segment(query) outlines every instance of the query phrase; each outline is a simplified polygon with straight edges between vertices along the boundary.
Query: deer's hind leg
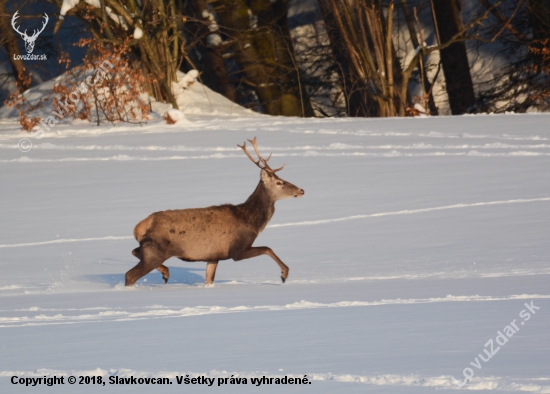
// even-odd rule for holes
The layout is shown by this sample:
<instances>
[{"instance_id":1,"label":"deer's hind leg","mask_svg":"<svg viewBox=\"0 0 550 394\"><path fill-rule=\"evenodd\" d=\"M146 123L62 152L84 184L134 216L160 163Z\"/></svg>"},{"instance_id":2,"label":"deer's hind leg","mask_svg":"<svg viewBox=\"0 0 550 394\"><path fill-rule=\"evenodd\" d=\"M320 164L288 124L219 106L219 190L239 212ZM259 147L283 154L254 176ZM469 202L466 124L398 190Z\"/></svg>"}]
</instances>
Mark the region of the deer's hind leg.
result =
<instances>
[{"instance_id":1,"label":"deer's hind leg","mask_svg":"<svg viewBox=\"0 0 550 394\"><path fill-rule=\"evenodd\" d=\"M137 265L126 273L125 278L125 286L132 286L138 280L150 272L154 269L158 269L163 273L163 277L167 280L161 266L167 269L166 275L168 273L168 269L162 264L170 256L166 256L157 246L154 242L148 240L142 242L140 248L141 252L135 254L140 254L141 260Z\"/></svg>"},{"instance_id":2,"label":"deer's hind leg","mask_svg":"<svg viewBox=\"0 0 550 394\"><path fill-rule=\"evenodd\" d=\"M209 261L207 263L205 279L205 283L208 285L214 283L214 281L216 270L218 265L218 261Z\"/></svg>"},{"instance_id":3,"label":"deer's hind leg","mask_svg":"<svg viewBox=\"0 0 550 394\"><path fill-rule=\"evenodd\" d=\"M169 268L161 264L157 269L161 272L165 285L168 281L170 273L169 272ZM134 256L141 260L142 258L141 251L141 247L140 247L133 249L132 253Z\"/></svg>"}]
</instances>

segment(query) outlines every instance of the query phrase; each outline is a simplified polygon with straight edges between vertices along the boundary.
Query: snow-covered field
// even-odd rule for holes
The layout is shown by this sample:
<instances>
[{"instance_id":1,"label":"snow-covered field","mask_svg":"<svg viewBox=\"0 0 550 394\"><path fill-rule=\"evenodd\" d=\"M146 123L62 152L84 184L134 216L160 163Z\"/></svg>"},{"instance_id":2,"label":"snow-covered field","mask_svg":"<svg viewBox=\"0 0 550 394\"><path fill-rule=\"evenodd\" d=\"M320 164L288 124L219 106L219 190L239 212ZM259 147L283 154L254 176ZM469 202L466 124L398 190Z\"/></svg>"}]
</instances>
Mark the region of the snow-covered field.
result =
<instances>
[{"instance_id":1,"label":"snow-covered field","mask_svg":"<svg viewBox=\"0 0 550 394\"><path fill-rule=\"evenodd\" d=\"M232 116L187 110L187 122L170 127L157 118L146 125L93 126L81 123L60 125L41 140L30 138L34 147L25 154L16 147L23 136L13 118L0 119L0 268L0 392L107 392L418 393L460 389L452 380L464 381L463 373L474 375L461 389L550 393L550 128L550 115L475 116L404 119L307 119L258 116L238 109ZM236 145L257 135L261 152L273 152L272 165L287 164L280 176L305 190L304 199L278 201L274 219L254 244L270 246L291 269L288 282L281 284L277 265L268 257L220 262L214 287L203 286L205 264L170 259L171 280L165 286L158 270L148 275L133 288L123 287L124 274L138 262L130 253L137 245L131 234L135 225L153 211L243 202L258 184L259 172ZM69 375L112 377L168 377L171 386L67 384ZM42 385L31 387L11 384L12 376L26 378L64 375L66 384L53 388ZM249 378L285 376L308 377L309 385L253 385ZM215 377L213 386L177 384L176 375ZM248 378L247 385L227 384L218 387L218 378ZM511 334L497 352L498 331ZM526 321L526 305L540 307Z\"/></svg>"}]
</instances>

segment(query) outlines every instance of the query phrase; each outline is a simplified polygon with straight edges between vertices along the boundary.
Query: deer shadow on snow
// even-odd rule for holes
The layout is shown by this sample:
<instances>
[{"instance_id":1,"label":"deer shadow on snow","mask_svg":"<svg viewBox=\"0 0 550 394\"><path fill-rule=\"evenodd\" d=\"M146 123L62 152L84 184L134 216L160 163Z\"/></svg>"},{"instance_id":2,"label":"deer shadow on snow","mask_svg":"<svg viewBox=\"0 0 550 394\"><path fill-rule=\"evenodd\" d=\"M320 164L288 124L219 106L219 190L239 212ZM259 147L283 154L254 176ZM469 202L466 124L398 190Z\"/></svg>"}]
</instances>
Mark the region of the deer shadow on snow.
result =
<instances>
[{"instance_id":1,"label":"deer shadow on snow","mask_svg":"<svg viewBox=\"0 0 550 394\"><path fill-rule=\"evenodd\" d=\"M184 284L188 285L203 284L205 280L204 271L204 267L202 265L195 267L184 267L170 266L170 282L174 284ZM103 283L108 284L114 287L125 281L125 274L99 274L95 275L83 275L81 278L87 281L98 283ZM165 284L162 274L157 271L153 271L139 280L137 284L156 285ZM200 272L202 274L197 274L196 272Z\"/></svg>"}]
</instances>

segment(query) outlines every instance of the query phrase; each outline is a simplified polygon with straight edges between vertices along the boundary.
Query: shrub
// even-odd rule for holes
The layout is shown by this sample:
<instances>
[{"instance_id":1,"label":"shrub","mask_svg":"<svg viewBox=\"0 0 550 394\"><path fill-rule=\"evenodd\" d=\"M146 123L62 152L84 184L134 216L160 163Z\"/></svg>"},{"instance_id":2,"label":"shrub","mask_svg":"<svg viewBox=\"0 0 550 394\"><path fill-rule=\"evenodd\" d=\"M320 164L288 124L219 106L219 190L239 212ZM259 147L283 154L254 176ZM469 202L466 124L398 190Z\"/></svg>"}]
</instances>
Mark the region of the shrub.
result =
<instances>
[{"instance_id":1,"label":"shrub","mask_svg":"<svg viewBox=\"0 0 550 394\"><path fill-rule=\"evenodd\" d=\"M129 61L129 49L126 41L123 45L100 45L89 39L81 39L77 45L82 46L90 45L87 55L84 57L83 64L72 68L59 83L54 86L53 91L54 96L53 101L54 107L68 109L68 113L75 118L92 121L96 121L98 125L103 121L139 123L148 119L150 108L148 101L147 89L149 85L140 68Z\"/></svg>"},{"instance_id":2,"label":"shrub","mask_svg":"<svg viewBox=\"0 0 550 394\"><path fill-rule=\"evenodd\" d=\"M69 69L53 87L52 91L33 105L24 96L17 91L12 94L4 103L9 107L16 107L19 113L19 121L25 131L31 131L40 122L40 118L29 116L33 111L42 107L42 102L52 100L55 117L47 117L55 123L67 116L71 116L75 119L93 121L99 124L106 121L111 123L120 122L141 123L149 118L150 109L148 91L150 83L138 65L130 63L130 50L126 41L121 45L101 45L89 39L81 39L77 45L82 46L89 46L88 53L84 58L82 64ZM68 65L69 61L67 56L62 55L58 62Z\"/></svg>"}]
</instances>

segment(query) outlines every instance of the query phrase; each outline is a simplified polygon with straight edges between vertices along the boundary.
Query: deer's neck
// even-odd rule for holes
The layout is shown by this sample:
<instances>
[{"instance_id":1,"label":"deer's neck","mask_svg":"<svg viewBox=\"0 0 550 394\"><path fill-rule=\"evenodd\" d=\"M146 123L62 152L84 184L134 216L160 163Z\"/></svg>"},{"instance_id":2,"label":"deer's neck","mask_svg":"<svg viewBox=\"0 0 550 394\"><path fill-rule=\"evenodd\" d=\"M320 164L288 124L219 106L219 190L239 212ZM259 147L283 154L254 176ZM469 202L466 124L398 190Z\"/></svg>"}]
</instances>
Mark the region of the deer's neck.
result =
<instances>
[{"instance_id":1,"label":"deer's neck","mask_svg":"<svg viewBox=\"0 0 550 394\"><path fill-rule=\"evenodd\" d=\"M254 192L250 195L246 202L241 205L245 215L251 226L259 232L263 230L275 212L275 201L270 196L264 185L264 183L260 181Z\"/></svg>"}]
</instances>

